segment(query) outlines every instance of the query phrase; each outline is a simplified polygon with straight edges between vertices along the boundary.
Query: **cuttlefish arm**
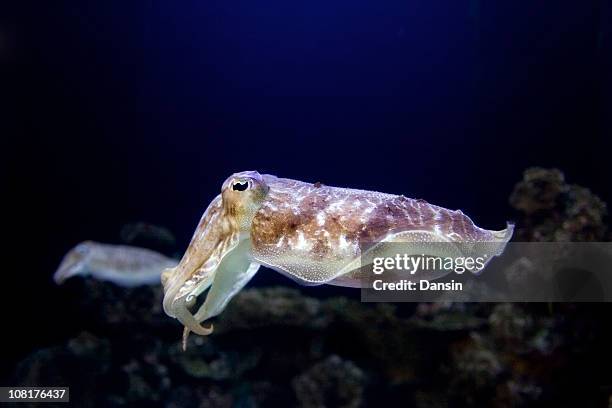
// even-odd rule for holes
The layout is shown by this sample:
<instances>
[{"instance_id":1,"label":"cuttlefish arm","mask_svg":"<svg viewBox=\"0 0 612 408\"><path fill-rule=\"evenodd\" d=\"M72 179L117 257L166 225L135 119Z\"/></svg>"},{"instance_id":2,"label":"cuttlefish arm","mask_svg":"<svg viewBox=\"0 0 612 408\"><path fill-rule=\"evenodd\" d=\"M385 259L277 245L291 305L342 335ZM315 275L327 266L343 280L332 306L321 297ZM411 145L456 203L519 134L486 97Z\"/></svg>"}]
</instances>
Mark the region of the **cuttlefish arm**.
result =
<instances>
[{"instance_id":1,"label":"cuttlefish arm","mask_svg":"<svg viewBox=\"0 0 612 408\"><path fill-rule=\"evenodd\" d=\"M224 257L217 269L210 289L203 304L194 315L195 322L200 322L205 321L221 313L229 302L250 280L260 268L260 264L251 262L250 255L250 240L242 240L240 244ZM183 349L185 349L187 338L191 330L186 326L183 333ZM212 323L210 328L212 332Z\"/></svg>"},{"instance_id":2,"label":"cuttlefish arm","mask_svg":"<svg viewBox=\"0 0 612 408\"><path fill-rule=\"evenodd\" d=\"M164 289L164 309L167 314L178 319L185 327L183 335L184 341L191 331L201 335L212 334L212 326L204 327L201 323L220 313L235 294L249 281L259 268L259 264L253 261L250 255L250 245L249 232L252 216L259 206L258 202L264 198L267 188L260 183L259 175L246 172L231 176L222 186L222 192L208 207L201 219L183 258L177 267L164 271L162 278ZM198 296L209 289L202 307L201 305L193 315L189 309L195 302Z\"/></svg>"},{"instance_id":3,"label":"cuttlefish arm","mask_svg":"<svg viewBox=\"0 0 612 408\"><path fill-rule=\"evenodd\" d=\"M197 296L208 288L212 284L215 272L225 254L231 251L237 244L239 240L238 233L232 230L231 225L224 223L221 196L219 195L213 200L204 213L193 236L189 246L177 267L166 269L162 274L161 280L164 288L164 297L163 304L164 310L168 315L177 319L192 331L201 335L207 335L212 333L212 327L204 327L196 321L189 310L189 306L194 303Z\"/></svg>"},{"instance_id":4,"label":"cuttlefish arm","mask_svg":"<svg viewBox=\"0 0 612 408\"><path fill-rule=\"evenodd\" d=\"M235 295L243 288L259 269L260 265L251 261L250 256L250 243L249 239L243 239L220 257L218 262L208 262L206 268L199 271L207 277L192 291L184 290L174 303L177 319L185 325L183 336L183 347L185 347L187 337L191 331L201 335L211 334L213 330L212 324L208 327L203 327L200 323L218 315ZM205 300L196 313L192 315L188 308L197 296L209 289Z\"/></svg>"},{"instance_id":5,"label":"cuttlefish arm","mask_svg":"<svg viewBox=\"0 0 612 408\"><path fill-rule=\"evenodd\" d=\"M124 245L113 245L90 241L84 241L73 248L65 255L53 277L54 281L58 284L62 284L66 280L75 276L91 276L100 280L109 281L121 286L128 287L158 284L161 271L177 264L176 260L154 251L148 249Z\"/></svg>"}]
</instances>

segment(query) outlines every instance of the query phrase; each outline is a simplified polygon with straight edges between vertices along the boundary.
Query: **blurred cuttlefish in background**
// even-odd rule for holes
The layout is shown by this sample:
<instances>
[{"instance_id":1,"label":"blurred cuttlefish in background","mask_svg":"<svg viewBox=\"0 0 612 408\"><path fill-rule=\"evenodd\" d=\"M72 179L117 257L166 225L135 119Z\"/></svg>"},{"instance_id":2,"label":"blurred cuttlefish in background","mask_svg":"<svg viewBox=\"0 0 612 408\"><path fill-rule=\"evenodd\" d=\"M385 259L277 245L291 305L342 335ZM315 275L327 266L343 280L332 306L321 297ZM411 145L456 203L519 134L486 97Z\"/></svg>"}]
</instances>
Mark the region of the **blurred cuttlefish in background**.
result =
<instances>
[{"instance_id":1,"label":"blurred cuttlefish in background","mask_svg":"<svg viewBox=\"0 0 612 408\"><path fill-rule=\"evenodd\" d=\"M255 171L247 171L231 175L222 185L221 194L214 198L202 216L184 256L177 266L165 270L162 274L164 293L163 307L167 314L178 319L185 327L183 335L183 348L190 331L204 336L213 332L213 326L204 327L201 323L219 314L254 275L262 264L306 285L328 284L360 288L364 281L360 262L363 242L404 242L411 243L444 242L448 243L479 242L493 243L490 256L500 255L513 233L513 225L509 224L505 230L493 231L478 228L463 212L448 210L420 200L376 192L326 186L319 183L314 184L268 175L262 175ZM189 310L199 295L209 288L205 301L194 314Z\"/></svg>"},{"instance_id":2,"label":"blurred cuttlefish in background","mask_svg":"<svg viewBox=\"0 0 612 408\"><path fill-rule=\"evenodd\" d=\"M155 285L159 284L161 272L166 269L177 265L178 261L151 250L132 246L104 244L92 241L84 241L73 248L66 254L53 277L54 281L59 284L74 276L91 276L100 280L109 281L121 286L130 287L145 285Z\"/></svg>"}]
</instances>

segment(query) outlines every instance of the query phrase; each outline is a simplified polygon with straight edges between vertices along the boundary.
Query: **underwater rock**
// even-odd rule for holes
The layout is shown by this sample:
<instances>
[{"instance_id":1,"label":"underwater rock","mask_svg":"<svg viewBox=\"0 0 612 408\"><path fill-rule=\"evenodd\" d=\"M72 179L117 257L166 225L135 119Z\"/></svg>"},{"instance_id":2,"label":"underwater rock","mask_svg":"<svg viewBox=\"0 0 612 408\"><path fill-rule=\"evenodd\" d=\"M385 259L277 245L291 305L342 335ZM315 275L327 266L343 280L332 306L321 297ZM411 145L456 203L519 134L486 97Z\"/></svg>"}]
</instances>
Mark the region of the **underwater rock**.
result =
<instances>
[{"instance_id":1,"label":"underwater rock","mask_svg":"<svg viewBox=\"0 0 612 408\"><path fill-rule=\"evenodd\" d=\"M533 318L515 305L507 302L502 304L498 304L494 307L493 311L489 317L492 338L499 342L517 344L517 345L524 344L528 333L532 331L534 326Z\"/></svg>"},{"instance_id":2,"label":"underwater rock","mask_svg":"<svg viewBox=\"0 0 612 408\"><path fill-rule=\"evenodd\" d=\"M498 354L487 339L476 333L472 333L468 339L459 343L453 350L452 356L453 366L449 393L451 397L451 405L474 406L482 406L493 405L490 401L496 397L496 387L500 382L500 377L504 368ZM458 403L453 403L454 399Z\"/></svg>"},{"instance_id":3,"label":"underwater rock","mask_svg":"<svg viewBox=\"0 0 612 408\"><path fill-rule=\"evenodd\" d=\"M331 355L325 360L315 364L305 372L293 379L292 384L300 407L309 408L335 407L352 408L361 406L362 402L365 378L364 372L352 362L344 360L336 355Z\"/></svg>"},{"instance_id":4,"label":"underwater rock","mask_svg":"<svg viewBox=\"0 0 612 408\"><path fill-rule=\"evenodd\" d=\"M489 317L490 335L503 352L510 352L518 355L529 354L549 355L560 345L558 328L559 324L553 315L537 313L533 310L529 311L523 306L517 304L505 303L496 305Z\"/></svg>"},{"instance_id":5,"label":"underwater rock","mask_svg":"<svg viewBox=\"0 0 612 408\"><path fill-rule=\"evenodd\" d=\"M608 228L604 221L605 216L607 216L607 205L597 196L592 193L589 189L574 185L570 185L567 194L567 202L565 210L565 219L563 223L563 231L558 237L560 241L599 241L604 239Z\"/></svg>"},{"instance_id":6,"label":"underwater rock","mask_svg":"<svg viewBox=\"0 0 612 408\"><path fill-rule=\"evenodd\" d=\"M98 382L103 381L111 371L111 355L110 344L108 340L99 338L87 333L81 333L79 336L69 341L66 345L40 349L34 352L19 363L11 380L11 385L18 386L29 386L34 387L43 385L50 386L69 386L71 390L70 397L72 401L79 401L79 406L86 407L98 406L97 399Z\"/></svg>"},{"instance_id":7,"label":"underwater rock","mask_svg":"<svg viewBox=\"0 0 612 408\"><path fill-rule=\"evenodd\" d=\"M465 310L465 303L451 302L441 301L439 302L427 302L419 303L415 312L415 317L423 319L430 319L434 317L439 313L443 313L455 311L459 311L461 312Z\"/></svg>"},{"instance_id":8,"label":"underwater rock","mask_svg":"<svg viewBox=\"0 0 612 408\"><path fill-rule=\"evenodd\" d=\"M445 394L441 392L426 392L421 390L417 390L414 395L414 403L417 408L448 408L449 404L448 400Z\"/></svg>"},{"instance_id":9,"label":"underwater rock","mask_svg":"<svg viewBox=\"0 0 612 408\"><path fill-rule=\"evenodd\" d=\"M201 344L194 344L184 352L178 343L171 349L169 356L183 371L186 375L196 378L216 380L216 381L240 378L243 374L257 365L261 357L260 349L256 348L247 353L241 353L237 351L228 351L220 350L214 346L212 341L208 338L196 338L196 342L200 339Z\"/></svg>"},{"instance_id":10,"label":"underwater rock","mask_svg":"<svg viewBox=\"0 0 612 408\"><path fill-rule=\"evenodd\" d=\"M127 378L126 390L121 399L123 402L128 403L145 399L148 400L158 401L160 397L159 389L154 386L144 374L143 369L137 361L133 360L122 368ZM116 401L121 400L117 398Z\"/></svg>"},{"instance_id":11,"label":"underwater rock","mask_svg":"<svg viewBox=\"0 0 612 408\"><path fill-rule=\"evenodd\" d=\"M416 328L445 332L469 332L483 328L487 323L486 319L480 316L478 311L485 306L479 304L471 303L444 301L432 302L419 303L413 316L409 320Z\"/></svg>"},{"instance_id":12,"label":"underwater rock","mask_svg":"<svg viewBox=\"0 0 612 408\"><path fill-rule=\"evenodd\" d=\"M367 355L367 360L375 360L379 373L387 382L396 383L411 381L415 378L417 369L425 364L425 356L419 353L420 341L427 341L425 336L416 336L416 326L409 323L408 319L400 318L397 313L397 306L384 303L366 304L342 297L326 300L324 307L325 313L333 316L333 323L326 333L335 349L343 352L343 356L350 358L358 363ZM348 343L342 344L339 338L350 339ZM338 337L338 345L333 341Z\"/></svg>"},{"instance_id":13,"label":"underwater rock","mask_svg":"<svg viewBox=\"0 0 612 408\"><path fill-rule=\"evenodd\" d=\"M552 209L558 205L559 196L567 189L563 173L557 169L546 169L535 167L524 171L522 181L516 184L510 198L510 204L515 208L528 214L532 214L541 210L548 210Z\"/></svg>"},{"instance_id":14,"label":"underwater rock","mask_svg":"<svg viewBox=\"0 0 612 408\"><path fill-rule=\"evenodd\" d=\"M181 386L172 390L168 397L165 407L170 408L199 407L197 408L231 408L235 406L233 396L229 393L223 391L221 387L215 386L210 387L196 386Z\"/></svg>"},{"instance_id":15,"label":"underwater rock","mask_svg":"<svg viewBox=\"0 0 612 408\"><path fill-rule=\"evenodd\" d=\"M450 342L468 335L471 331L486 327L486 319L474 315L473 308L468 311L461 306L436 308L426 316L420 315L401 316L398 312L398 306L384 303L366 304L339 297L327 300L323 307L335 317L328 336L335 337L334 333L350 340L347 344L338 344L336 350L341 351L343 357L348 357L361 366L374 364L378 380L393 386L412 383L425 376L436 377L443 361L447 356L447 347Z\"/></svg>"},{"instance_id":16,"label":"underwater rock","mask_svg":"<svg viewBox=\"0 0 612 408\"><path fill-rule=\"evenodd\" d=\"M251 408L271 406L293 406L293 403L286 403L284 398L276 399L275 392L279 389L267 381L254 381L250 382L226 383L224 385L198 382L198 383L185 384L177 386L170 390L165 399L163 406L167 408L180 408L189 407L212 408Z\"/></svg>"},{"instance_id":17,"label":"underwater rock","mask_svg":"<svg viewBox=\"0 0 612 408\"><path fill-rule=\"evenodd\" d=\"M69 340L67 344L67 350L77 357L94 357L99 360L102 366L104 366L104 362L108 361L110 353L110 345L108 341L103 339L100 339L89 333L83 332L75 338Z\"/></svg>"},{"instance_id":18,"label":"underwater rock","mask_svg":"<svg viewBox=\"0 0 612 408\"><path fill-rule=\"evenodd\" d=\"M508 304L419 304L408 313L398 305L362 303L345 297L315 299L289 288L252 288L237 295L217 324L224 328L210 337L192 336L186 352L181 351L179 325L168 319L171 324L147 326L135 321L139 313L144 321L155 322L146 307L126 306L146 293L95 281L88 285L82 280L80 290L91 290L92 294L80 291L79 302L123 302L113 310L132 311L104 320L100 315L93 335L84 333L60 346L36 351L22 362L14 384L68 384L76 388L71 398L82 406L217 406L344 406L377 405L386 394L385 406L522 406L546 398L562 401L564 389L551 386L559 381L555 374L561 370L573 376L561 354L570 350L577 357L591 351L598 337L582 309L556 306L553 313L543 306ZM85 313L93 311L93 305L88 305Z\"/></svg>"},{"instance_id":19,"label":"underwater rock","mask_svg":"<svg viewBox=\"0 0 612 408\"><path fill-rule=\"evenodd\" d=\"M534 284L544 285L543 278L537 272L536 268L540 267L540 263L532 260L525 256L523 256L510 263L505 271L508 287L511 290L515 293L527 293L532 288Z\"/></svg>"},{"instance_id":20,"label":"underwater rock","mask_svg":"<svg viewBox=\"0 0 612 408\"><path fill-rule=\"evenodd\" d=\"M525 306L507 303L496 305L489 318L491 336L504 351L512 351L518 354L525 353L538 353L544 355L552 353L559 344L558 337L559 336L558 329L559 323L555 317L547 312L543 314L533 310L528 311Z\"/></svg>"},{"instance_id":21,"label":"underwater rock","mask_svg":"<svg viewBox=\"0 0 612 408\"><path fill-rule=\"evenodd\" d=\"M482 327L486 324L486 320L466 313L454 313L441 313L436 315L430 319L411 319L411 322L417 327L421 329L425 329L437 331L468 331L477 329Z\"/></svg>"},{"instance_id":22,"label":"underwater rock","mask_svg":"<svg viewBox=\"0 0 612 408\"><path fill-rule=\"evenodd\" d=\"M604 221L607 214L607 206L602 200L588 189L580 186L567 184L562 172L557 169L530 168L523 173L523 180L517 183L510 197L510 204L523 215L516 229L516 241L523 241L562 242L569 241L600 241L608 238L607 232L608 228Z\"/></svg>"},{"instance_id":23,"label":"underwater rock","mask_svg":"<svg viewBox=\"0 0 612 408\"><path fill-rule=\"evenodd\" d=\"M72 300L76 308L83 316L87 316L87 323L92 326L118 326L123 325L143 327L147 329L165 327L177 327L177 325L167 319L162 307L163 292L161 286L144 286L129 288L122 287L109 282L104 282L88 277L77 277L58 289L64 292L63 296Z\"/></svg>"},{"instance_id":24,"label":"underwater rock","mask_svg":"<svg viewBox=\"0 0 612 408\"><path fill-rule=\"evenodd\" d=\"M486 405L505 406L528 406L540 400L543 395L549 398L556 393L563 393L563 390L544 388L555 374L566 363L559 359L558 351L562 345L568 347L570 343L562 343L559 321L563 315L552 315L545 309L528 304L496 304L488 318L490 329L472 333L468 341L461 341L454 345L451 396L459 401L461 392L470 398L463 406L480 406L489 400L495 402Z\"/></svg>"},{"instance_id":25,"label":"underwater rock","mask_svg":"<svg viewBox=\"0 0 612 408\"><path fill-rule=\"evenodd\" d=\"M500 383L496 390L496 394L490 405L502 407L520 407L541 406L539 399L543 392L542 388L530 381L523 378L516 380L512 379Z\"/></svg>"},{"instance_id":26,"label":"underwater rock","mask_svg":"<svg viewBox=\"0 0 612 408\"><path fill-rule=\"evenodd\" d=\"M243 330L273 326L286 326L319 329L325 328L330 322L330 316L322 312L322 303L317 299L303 296L299 290L285 287L271 287L258 289L246 289L239 293L229 304L215 325L215 332L220 333L236 330Z\"/></svg>"},{"instance_id":27,"label":"underwater rock","mask_svg":"<svg viewBox=\"0 0 612 408\"><path fill-rule=\"evenodd\" d=\"M122 384L126 386L114 395L116 401L122 400L126 403L131 404L144 400L151 401L160 401L167 392L171 389L172 383L169 368L161 361L160 357L163 356L162 344L160 342L148 343L139 347L140 353L133 353L132 357L127 357L128 361L120 366L120 370L123 379Z\"/></svg>"},{"instance_id":28,"label":"underwater rock","mask_svg":"<svg viewBox=\"0 0 612 408\"><path fill-rule=\"evenodd\" d=\"M496 354L494 349L485 338L473 332L465 346L460 348L454 355L455 363L459 380L466 380L478 386L482 386L488 383L502 372L502 364Z\"/></svg>"}]
</instances>

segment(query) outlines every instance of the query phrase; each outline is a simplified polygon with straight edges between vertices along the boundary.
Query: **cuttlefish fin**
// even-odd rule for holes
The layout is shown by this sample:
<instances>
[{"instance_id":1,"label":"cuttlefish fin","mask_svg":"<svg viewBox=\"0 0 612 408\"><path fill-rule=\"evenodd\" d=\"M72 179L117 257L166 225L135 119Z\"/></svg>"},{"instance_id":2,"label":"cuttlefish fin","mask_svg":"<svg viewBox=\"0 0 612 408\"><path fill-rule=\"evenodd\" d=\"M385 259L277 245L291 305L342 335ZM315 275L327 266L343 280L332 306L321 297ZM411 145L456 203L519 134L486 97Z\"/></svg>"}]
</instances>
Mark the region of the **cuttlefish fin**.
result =
<instances>
[{"instance_id":1,"label":"cuttlefish fin","mask_svg":"<svg viewBox=\"0 0 612 408\"><path fill-rule=\"evenodd\" d=\"M455 245L446 238L429 231L419 230L412 230L408 231L401 231L397 233L389 235L379 242L365 248L362 254L351 261L339 272L335 278L326 283L331 285L338 286L358 288L369 287L368 270L365 266L372 262L372 258L379 257L383 258L390 257L394 257L397 250L396 246L384 245L390 243L410 243L410 255L417 255L426 254L430 256L449 256L453 254L457 256L460 254ZM436 279L447 274L447 271L429 273L426 280L431 280ZM445 245L438 244L445 241Z\"/></svg>"},{"instance_id":2,"label":"cuttlefish fin","mask_svg":"<svg viewBox=\"0 0 612 408\"><path fill-rule=\"evenodd\" d=\"M482 257L486 259L484 266L494 257L502 253L506 244L512 237L513 225L509 224L507 230L497 231L492 231L490 240L475 242L452 241L447 237L430 231L418 230L401 231L386 237L380 242L367 248L361 255L353 260L339 273L337 277L328 283L332 285L350 287L370 287L368 268L363 268L375 258L381 258L394 257L399 247L385 244L392 243L409 243L410 245L401 247L404 253L410 256L447 258L468 257ZM426 280L433 280L438 279L448 274L450 270L438 269L419 270L411 272L411 276ZM405 272L399 271L392 271L386 275L396 275L395 279L405 278Z\"/></svg>"}]
</instances>

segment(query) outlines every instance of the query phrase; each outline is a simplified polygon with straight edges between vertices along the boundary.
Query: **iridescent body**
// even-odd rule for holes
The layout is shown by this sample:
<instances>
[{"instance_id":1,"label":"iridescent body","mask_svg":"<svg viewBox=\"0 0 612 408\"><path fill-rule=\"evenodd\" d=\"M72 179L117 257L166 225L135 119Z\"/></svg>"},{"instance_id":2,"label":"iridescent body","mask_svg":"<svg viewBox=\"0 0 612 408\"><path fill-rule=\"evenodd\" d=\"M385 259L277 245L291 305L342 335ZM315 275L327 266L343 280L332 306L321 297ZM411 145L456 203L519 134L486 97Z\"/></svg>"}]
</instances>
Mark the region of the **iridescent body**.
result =
<instances>
[{"instance_id":1,"label":"iridescent body","mask_svg":"<svg viewBox=\"0 0 612 408\"><path fill-rule=\"evenodd\" d=\"M66 254L53 277L57 284L63 283L66 279L76 276L91 276L100 280L110 281L120 286L129 287L144 285L154 285L159 283L161 273L164 269L175 266L178 261L148 249L130 246L105 244L92 241L84 241L73 248Z\"/></svg>"},{"instance_id":2,"label":"iridescent body","mask_svg":"<svg viewBox=\"0 0 612 408\"><path fill-rule=\"evenodd\" d=\"M479 228L460 211L452 211L418 200L395 195L314 184L246 171L232 175L223 183L221 192L207 208L198 225L191 242L179 265L163 272L162 277L165 292L164 309L168 315L175 317L185 325L184 340L190 331L203 335L211 334L213 326L203 327L201 323L220 313L231 299L253 276L262 264L307 285L330 284L354 287L361 286L360 263L362 252L370 243L385 242L406 242L415 244L433 242L493 242L492 256L499 255L512 235L512 225L501 231L491 231ZM204 303L194 314L189 310L198 295L210 288Z\"/></svg>"}]
</instances>

